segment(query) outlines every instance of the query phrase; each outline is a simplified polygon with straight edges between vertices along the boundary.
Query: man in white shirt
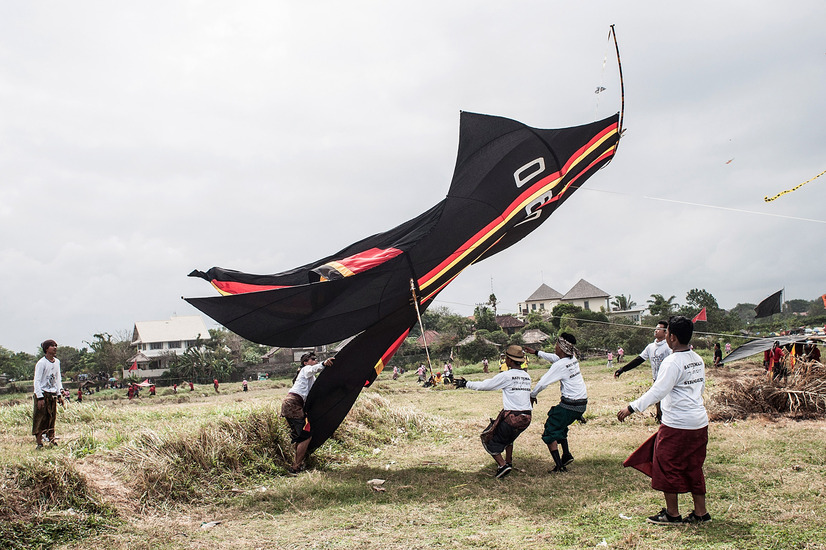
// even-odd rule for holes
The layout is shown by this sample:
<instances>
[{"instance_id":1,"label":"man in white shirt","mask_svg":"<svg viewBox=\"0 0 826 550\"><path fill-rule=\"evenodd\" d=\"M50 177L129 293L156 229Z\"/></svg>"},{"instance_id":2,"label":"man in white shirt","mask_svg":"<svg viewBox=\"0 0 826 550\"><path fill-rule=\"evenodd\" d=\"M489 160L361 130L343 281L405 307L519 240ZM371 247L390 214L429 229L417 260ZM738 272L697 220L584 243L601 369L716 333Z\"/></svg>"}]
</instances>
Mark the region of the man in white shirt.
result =
<instances>
[{"instance_id":1,"label":"man in white shirt","mask_svg":"<svg viewBox=\"0 0 826 550\"><path fill-rule=\"evenodd\" d=\"M317 375L321 373L325 367L333 365L334 358L329 358L322 363L318 363L316 353L307 353L301 356L301 366L293 380L293 385L282 402L281 415L286 419L291 431L291 438L296 447L293 464L288 470L290 474L295 474L302 470L305 457L311 441L312 436L304 407L306 399L315 381Z\"/></svg>"},{"instance_id":2,"label":"man in white shirt","mask_svg":"<svg viewBox=\"0 0 826 550\"><path fill-rule=\"evenodd\" d=\"M551 363L549 370L540 378L530 395L532 402L536 403L537 395L551 384L560 381L561 398L560 403L549 410L542 437L548 448L555 463L552 472L567 472L567 466L574 461L568 445L568 428L575 420L582 420L587 406L587 392L578 361L579 352L576 347L576 338L571 334L562 332L559 336L555 345L555 353L540 351L526 346L526 350ZM561 445L563 452L561 457L557 448Z\"/></svg>"},{"instance_id":3,"label":"man in white shirt","mask_svg":"<svg viewBox=\"0 0 826 550\"><path fill-rule=\"evenodd\" d=\"M32 434L36 437L37 449L43 449L43 435L46 434L51 445L57 445L55 437L55 424L58 399L61 399L63 389L60 362L55 356L57 349L57 343L52 339L44 341L41 345L45 355L36 364L33 384L34 390L33 400L34 402Z\"/></svg>"},{"instance_id":4,"label":"man in white shirt","mask_svg":"<svg viewBox=\"0 0 826 550\"><path fill-rule=\"evenodd\" d=\"M662 362L656 381L647 392L616 414L621 423L634 412L641 412L656 402L662 401L662 422L658 431L622 464L633 467L652 477L652 488L664 493L667 507L647 520L656 524L703 523L712 521L705 504L706 485L702 467L705 459L708 439L708 417L702 398L705 382L705 366L703 360L689 346L694 324L687 317L677 316L670 319L665 339L673 352ZM692 493L694 509L684 520L679 514L678 493Z\"/></svg>"},{"instance_id":5,"label":"man in white shirt","mask_svg":"<svg viewBox=\"0 0 826 550\"><path fill-rule=\"evenodd\" d=\"M634 369L646 360L650 361L652 372L652 381L656 381L658 372L663 360L671 354L671 350L665 340L666 331L668 327L668 321L660 320L654 330L655 340L646 346L642 353L632 360L624 367L617 369L614 374L614 378L619 378L622 373ZM656 403L656 413L657 423L661 422L662 413L660 404Z\"/></svg>"},{"instance_id":6,"label":"man in white shirt","mask_svg":"<svg viewBox=\"0 0 826 550\"><path fill-rule=\"evenodd\" d=\"M523 350L519 345L511 345L506 348L505 359L508 370L499 373L488 380L476 382L459 378L455 380L456 388L465 387L469 389L480 391L502 390L503 408L496 419L481 434L483 446L496 462L497 466L495 477L500 479L509 474L512 469L513 444L518 436L531 424L531 402L530 398L531 378L522 368L525 358ZM501 456L505 450L505 458Z\"/></svg>"}]
</instances>

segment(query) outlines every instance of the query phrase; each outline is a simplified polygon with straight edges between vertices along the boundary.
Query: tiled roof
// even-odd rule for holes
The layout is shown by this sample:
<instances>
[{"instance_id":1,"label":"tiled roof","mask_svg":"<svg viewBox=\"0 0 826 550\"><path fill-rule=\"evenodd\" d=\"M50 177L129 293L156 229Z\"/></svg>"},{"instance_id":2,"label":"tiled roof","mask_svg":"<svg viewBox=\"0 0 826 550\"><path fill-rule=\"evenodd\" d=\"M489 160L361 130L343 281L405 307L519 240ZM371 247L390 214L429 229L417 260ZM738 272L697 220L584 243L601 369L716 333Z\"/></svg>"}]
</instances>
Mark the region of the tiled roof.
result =
<instances>
[{"instance_id":1,"label":"tiled roof","mask_svg":"<svg viewBox=\"0 0 826 550\"><path fill-rule=\"evenodd\" d=\"M196 340L199 336L202 340L211 340L210 334L201 316L176 316L168 320L156 321L136 321L134 328L132 345L143 343Z\"/></svg>"},{"instance_id":2,"label":"tiled roof","mask_svg":"<svg viewBox=\"0 0 826 550\"><path fill-rule=\"evenodd\" d=\"M496 316L496 322L500 327L505 328L520 328L526 325L524 322L513 316L509 315Z\"/></svg>"},{"instance_id":3,"label":"tiled roof","mask_svg":"<svg viewBox=\"0 0 826 550\"><path fill-rule=\"evenodd\" d=\"M583 279L579 279L581 280L573 286L562 298L562 300L571 300L593 298L607 298L611 295L591 284Z\"/></svg>"},{"instance_id":4,"label":"tiled roof","mask_svg":"<svg viewBox=\"0 0 826 550\"><path fill-rule=\"evenodd\" d=\"M543 283L532 295L528 297L526 301L540 301L557 300L562 298L562 294L547 285Z\"/></svg>"}]
</instances>

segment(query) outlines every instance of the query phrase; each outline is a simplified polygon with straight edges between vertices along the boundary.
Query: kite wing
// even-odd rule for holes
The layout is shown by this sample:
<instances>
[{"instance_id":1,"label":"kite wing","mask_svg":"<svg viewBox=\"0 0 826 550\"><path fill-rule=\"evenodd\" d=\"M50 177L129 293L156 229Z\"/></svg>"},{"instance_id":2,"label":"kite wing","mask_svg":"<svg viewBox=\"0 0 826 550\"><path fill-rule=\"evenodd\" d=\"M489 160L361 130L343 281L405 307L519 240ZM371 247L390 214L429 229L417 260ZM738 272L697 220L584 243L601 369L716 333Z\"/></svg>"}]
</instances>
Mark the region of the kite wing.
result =
<instances>
[{"instance_id":1,"label":"kite wing","mask_svg":"<svg viewBox=\"0 0 826 550\"><path fill-rule=\"evenodd\" d=\"M280 274L258 275L219 268L189 274L206 279L223 295L187 301L238 335L261 344L286 347L301 347L339 341L357 334L337 355L333 366L322 371L308 396L305 407L313 432L313 450L329 438L346 416L362 388L372 383L399 347L417 319L411 292L411 281L423 312L443 288L467 267L515 244L543 223L584 181L611 160L618 144L618 115L583 126L561 129L536 129L506 118L463 112L460 121L460 142L453 179L446 198L423 214L386 232L369 237L317 261Z\"/></svg>"},{"instance_id":2,"label":"kite wing","mask_svg":"<svg viewBox=\"0 0 826 550\"><path fill-rule=\"evenodd\" d=\"M410 305L410 278L422 291L425 303L469 265L512 245L540 225L581 183L612 158L616 146L618 115L587 125L563 129L536 129L506 118L462 112L460 124L460 144L453 180L446 198L423 214L386 232L368 237L316 262L277 274L257 275L215 267L205 272L193 271L190 276L201 277L212 283L222 296L186 299L189 303L242 337L266 345L289 347L309 346L339 341L367 329L400 308Z\"/></svg>"}]
</instances>

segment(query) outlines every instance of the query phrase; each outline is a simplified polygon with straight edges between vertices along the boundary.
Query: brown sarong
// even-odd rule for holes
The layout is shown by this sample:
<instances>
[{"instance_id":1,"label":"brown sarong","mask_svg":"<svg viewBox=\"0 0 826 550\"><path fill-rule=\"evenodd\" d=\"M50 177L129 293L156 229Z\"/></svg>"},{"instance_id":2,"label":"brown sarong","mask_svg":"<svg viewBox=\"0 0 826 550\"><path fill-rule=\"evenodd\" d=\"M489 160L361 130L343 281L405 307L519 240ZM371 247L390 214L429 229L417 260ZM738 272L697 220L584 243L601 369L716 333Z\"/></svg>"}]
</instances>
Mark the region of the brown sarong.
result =
<instances>
[{"instance_id":1,"label":"brown sarong","mask_svg":"<svg viewBox=\"0 0 826 550\"><path fill-rule=\"evenodd\" d=\"M37 397L33 393L33 424L32 435L37 436L41 434L50 434L54 432L57 408L57 401L56 394L43 391L44 405L41 409L37 407Z\"/></svg>"},{"instance_id":2,"label":"brown sarong","mask_svg":"<svg viewBox=\"0 0 826 550\"><path fill-rule=\"evenodd\" d=\"M282 416L288 418L304 418L305 415L304 410L304 401L300 395L293 393L288 393L282 402L281 413Z\"/></svg>"},{"instance_id":3,"label":"brown sarong","mask_svg":"<svg viewBox=\"0 0 826 550\"><path fill-rule=\"evenodd\" d=\"M669 493L688 493L706 495L705 480L702 467L706 456L708 437L708 426L695 430L684 430L661 425L658 431L647 440L623 462L623 467L633 467L652 478L652 489Z\"/></svg>"}]
</instances>

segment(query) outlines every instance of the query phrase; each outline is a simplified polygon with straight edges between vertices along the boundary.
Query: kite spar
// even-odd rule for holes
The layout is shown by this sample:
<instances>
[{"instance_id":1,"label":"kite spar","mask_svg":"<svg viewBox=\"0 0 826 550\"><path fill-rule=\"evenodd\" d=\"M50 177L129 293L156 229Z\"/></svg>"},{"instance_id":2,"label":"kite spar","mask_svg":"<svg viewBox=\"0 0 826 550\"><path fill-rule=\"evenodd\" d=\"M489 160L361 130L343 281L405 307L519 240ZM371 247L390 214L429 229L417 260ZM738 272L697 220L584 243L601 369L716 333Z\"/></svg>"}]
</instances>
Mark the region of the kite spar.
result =
<instances>
[{"instance_id":1,"label":"kite spar","mask_svg":"<svg viewBox=\"0 0 826 550\"><path fill-rule=\"evenodd\" d=\"M258 275L214 267L205 272L196 270L189 274L209 281L222 296L187 298L188 302L232 331L249 340L270 346L301 347L337 342L356 335L337 355L335 364L321 372L306 401L305 409L313 431L311 451L328 439L343 420L363 387L370 385L387 364L417 320L443 288L469 266L510 247L536 229L589 178L612 159L619 141L619 114L589 124L561 129L537 129L508 118L461 112L458 156L447 198L416 217L386 232L370 236L320 260L278 274Z\"/></svg>"}]
</instances>

